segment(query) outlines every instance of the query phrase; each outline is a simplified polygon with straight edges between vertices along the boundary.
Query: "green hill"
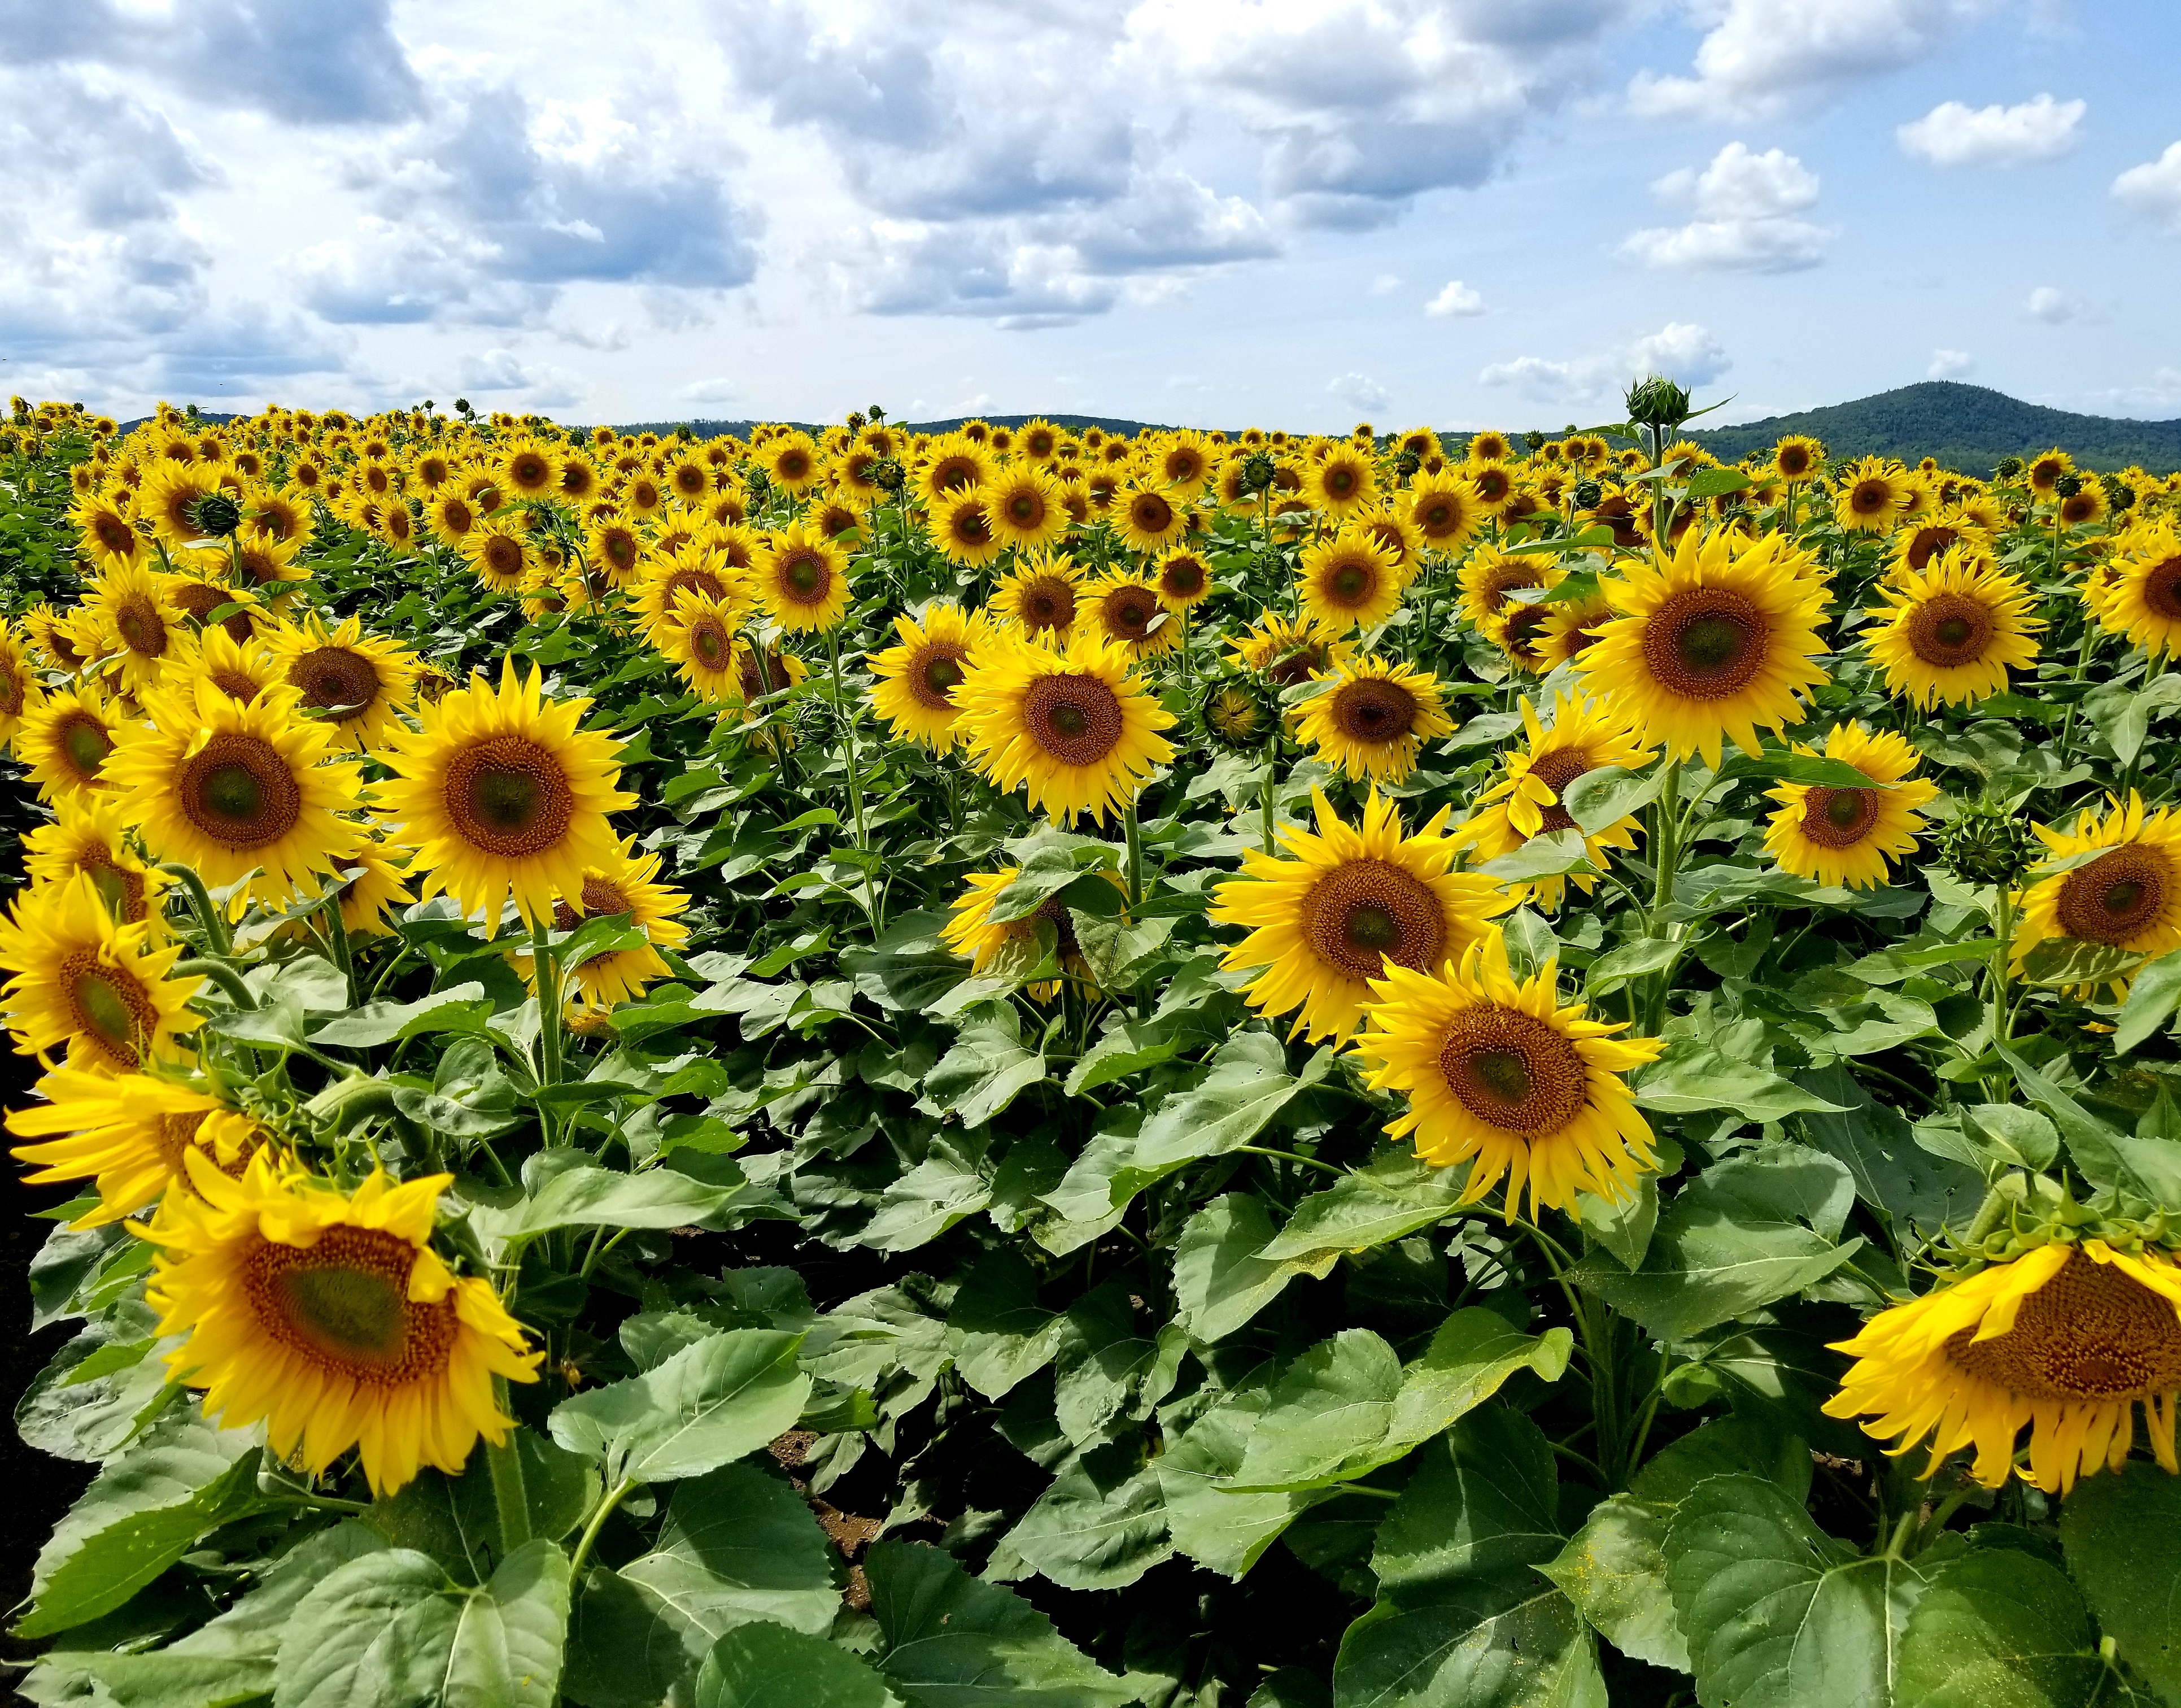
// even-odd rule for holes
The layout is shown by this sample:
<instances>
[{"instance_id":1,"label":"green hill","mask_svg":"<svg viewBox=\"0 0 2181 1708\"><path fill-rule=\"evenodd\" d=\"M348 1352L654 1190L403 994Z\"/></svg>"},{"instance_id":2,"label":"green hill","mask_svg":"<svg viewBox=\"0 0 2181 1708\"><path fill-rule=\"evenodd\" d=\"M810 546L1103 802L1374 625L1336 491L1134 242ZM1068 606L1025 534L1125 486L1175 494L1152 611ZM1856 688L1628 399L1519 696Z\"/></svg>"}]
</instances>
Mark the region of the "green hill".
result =
<instances>
[{"instance_id":1,"label":"green hill","mask_svg":"<svg viewBox=\"0 0 2181 1708\"><path fill-rule=\"evenodd\" d=\"M1991 389L1954 382L1934 381L1913 384L1856 401L1692 434L1709 450L1728 462L1770 446L1784 434L1805 434L1821 439L1834 459L1882 454L1912 462L1929 455L1963 473L1985 474L2005 456L2031 455L2057 445L2087 467L2109 471L2135 464L2162 474L2181 467L2181 420L2140 421L2074 413L2026 403Z\"/></svg>"}]
</instances>

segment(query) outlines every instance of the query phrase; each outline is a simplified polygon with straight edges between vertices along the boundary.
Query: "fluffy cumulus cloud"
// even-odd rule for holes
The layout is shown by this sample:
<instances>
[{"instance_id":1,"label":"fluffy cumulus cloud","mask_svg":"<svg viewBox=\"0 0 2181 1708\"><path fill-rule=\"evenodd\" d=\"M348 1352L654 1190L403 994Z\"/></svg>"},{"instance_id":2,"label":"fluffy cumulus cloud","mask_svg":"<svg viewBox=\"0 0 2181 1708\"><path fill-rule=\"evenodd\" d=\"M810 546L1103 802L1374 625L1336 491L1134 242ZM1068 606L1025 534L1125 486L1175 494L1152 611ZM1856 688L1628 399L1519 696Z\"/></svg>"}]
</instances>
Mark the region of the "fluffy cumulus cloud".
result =
<instances>
[{"instance_id":1,"label":"fluffy cumulus cloud","mask_svg":"<svg viewBox=\"0 0 2181 1708\"><path fill-rule=\"evenodd\" d=\"M1663 199L1688 207L1696 217L1681 226L1643 228L1628 235L1619 252L1648 267L1686 270L1791 271L1819 264L1836 233L1803 217L1819 198L1819 180L1797 158L1775 147L1759 154L1738 141L1728 143L1701 172L1684 168L1656 181L1652 188Z\"/></svg>"},{"instance_id":2,"label":"fluffy cumulus cloud","mask_svg":"<svg viewBox=\"0 0 2181 1708\"><path fill-rule=\"evenodd\" d=\"M1350 372L1335 377L1325 388L1328 393L1342 402L1357 410L1369 412L1383 411L1389 406L1392 396L1386 388L1372 379L1358 373Z\"/></svg>"},{"instance_id":3,"label":"fluffy cumulus cloud","mask_svg":"<svg viewBox=\"0 0 2181 1708\"><path fill-rule=\"evenodd\" d=\"M1425 305L1424 313L1429 318L1466 318L1479 316L1487 312L1487 305L1481 292L1458 279L1450 281Z\"/></svg>"},{"instance_id":4,"label":"fluffy cumulus cloud","mask_svg":"<svg viewBox=\"0 0 2181 1708\"><path fill-rule=\"evenodd\" d=\"M2088 105L2082 99L2059 102L2047 92L2014 106L1991 105L1974 109L1957 100L1941 103L1922 118L1897 128L1897 139L1904 152L1936 166L2017 166L2055 158L2071 151L2079 141L2079 125Z\"/></svg>"},{"instance_id":5,"label":"fluffy cumulus cloud","mask_svg":"<svg viewBox=\"0 0 2181 1708\"><path fill-rule=\"evenodd\" d=\"M2060 289L2050 285L2034 288L2024 302L2024 312L2032 318L2050 324L2060 324L2073 318L2079 311L2079 305Z\"/></svg>"},{"instance_id":6,"label":"fluffy cumulus cloud","mask_svg":"<svg viewBox=\"0 0 2181 1708\"><path fill-rule=\"evenodd\" d=\"M2164 225L2168 229L2181 235L2181 141L2169 145L2156 160L2134 166L2119 174L2112 187L2112 195L2131 211Z\"/></svg>"},{"instance_id":7,"label":"fluffy cumulus cloud","mask_svg":"<svg viewBox=\"0 0 2181 1708\"><path fill-rule=\"evenodd\" d=\"M1571 406L1604 406L1617 401L1624 388L1637 378L1659 373L1689 388L1711 383L1731 368L1731 359L1720 339L1699 323L1676 322L1615 348L1560 360L1529 356L1484 366L1478 376L1481 384L1509 389L1536 402Z\"/></svg>"},{"instance_id":8,"label":"fluffy cumulus cloud","mask_svg":"<svg viewBox=\"0 0 2181 1708\"><path fill-rule=\"evenodd\" d=\"M1969 352L1941 347L1935 349L1926 371L1926 378L1932 380L1956 380L1963 379L1974 371L1976 362Z\"/></svg>"},{"instance_id":9,"label":"fluffy cumulus cloud","mask_svg":"<svg viewBox=\"0 0 2181 1708\"><path fill-rule=\"evenodd\" d=\"M1687 74L1637 73L1628 87L1629 105L1640 115L1743 121L1821 107L1852 84L1906 67L1937 52L1965 25L1998 9L1996 0L1681 0L1689 20L1704 30Z\"/></svg>"}]
</instances>

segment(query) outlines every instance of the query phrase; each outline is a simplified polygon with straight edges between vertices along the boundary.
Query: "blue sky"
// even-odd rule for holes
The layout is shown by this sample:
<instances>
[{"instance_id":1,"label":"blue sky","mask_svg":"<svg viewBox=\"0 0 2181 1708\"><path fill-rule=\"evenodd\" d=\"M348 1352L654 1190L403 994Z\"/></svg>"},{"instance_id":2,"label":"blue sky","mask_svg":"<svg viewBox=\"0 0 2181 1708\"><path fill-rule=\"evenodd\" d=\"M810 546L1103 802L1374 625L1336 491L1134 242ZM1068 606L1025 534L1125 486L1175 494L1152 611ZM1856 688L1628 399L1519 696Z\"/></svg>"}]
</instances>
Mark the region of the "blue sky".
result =
<instances>
[{"instance_id":1,"label":"blue sky","mask_svg":"<svg viewBox=\"0 0 2181 1708\"><path fill-rule=\"evenodd\" d=\"M135 413L159 396L223 406L472 401L577 420L838 415L875 400L899 416L1072 410L1200 424L1547 426L1603 419L1633 369L1663 368L1744 419L1946 376L2070 409L2160 417L2181 415L2181 7L2145 0L807 0L525 1L0 0L0 370L6 389Z\"/></svg>"}]
</instances>

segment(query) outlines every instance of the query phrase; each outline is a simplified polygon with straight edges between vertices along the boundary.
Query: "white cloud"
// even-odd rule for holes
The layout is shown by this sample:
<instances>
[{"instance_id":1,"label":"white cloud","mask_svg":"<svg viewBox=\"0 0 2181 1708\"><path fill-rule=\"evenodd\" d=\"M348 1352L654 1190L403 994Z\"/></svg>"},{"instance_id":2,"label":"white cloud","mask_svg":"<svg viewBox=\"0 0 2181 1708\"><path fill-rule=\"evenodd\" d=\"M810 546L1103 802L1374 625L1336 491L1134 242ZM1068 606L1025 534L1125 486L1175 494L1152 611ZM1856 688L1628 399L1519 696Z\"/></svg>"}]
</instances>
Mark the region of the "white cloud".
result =
<instances>
[{"instance_id":1,"label":"white cloud","mask_svg":"<svg viewBox=\"0 0 2181 1708\"><path fill-rule=\"evenodd\" d=\"M2114 180L2111 194L2134 213L2162 223L2170 229L2181 234L2181 141L2169 145L2156 161L2137 165L2121 173Z\"/></svg>"},{"instance_id":2,"label":"white cloud","mask_svg":"<svg viewBox=\"0 0 2181 1708\"><path fill-rule=\"evenodd\" d=\"M1367 294L1372 296L1381 296L1391 294L1399 289L1402 282L1399 275L1389 273L1383 273L1375 276L1369 285Z\"/></svg>"},{"instance_id":3,"label":"white cloud","mask_svg":"<svg viewBox=\"0 0 2181 1708\"><path fill-rule=\"evenodd\" d=\"M1927 379L1934 380L1948 380L1963 379L1974 369L1974 357L1969 352L1944 348L1934 349L1926 373Z\"/></svg>"},{"instance_id":4,"label":"white cloud","mask_svg":"<svg viewBox=\"0 0 2181 1708\"><path fill-rule=\"evenodd\" d=\"M1466 318L1482 315L1487 312L1487 306L1480 292L1458 279L1449 282L1424 307L1425 315L1433 318Z\"/></svg>"},{"instance_id":5,"label":"white cloud","mask_svg":"<svg viewBox=\"0 0 2181 1708\"><path fill-rule=\"evenodd\" d=\"M1688 270L1790 271L1818 265L1836 232L1798 216L1817 201L1820 180L1796 158L1776 147L1758 154L1739 141L1726 144L1701 173L1686 168L1656 180L1653 191L1665 199L1690 206L1698 217L1681 226L1647 228L1631 233L1618 252L1650 268Z\"/></svg>"},{"instance_id":6,"label":"white cloud","mask_svg":"<svg viewBox=\"0 0 2181 1708\"><path fill-rule=\"evenodd\" d=\"M2017 166L2057 158L2071 151L2079 141L2079 123L2087 108L2083 100L2058 102L2048 93L2040 93L2031 100L2009 108L1995 104L1974 110L1960 102L1943 102L1921 119L1899 126L1896 135L1904 152L1936 166Z\"/></svg>"},{"instance_id":7,"label":"white cloud","mask_svg":"<svg viewBox=\"0 0 2181 1708\"><path fill-rule=\"evenodd\" d=\"M732 380L716 378L693 382L679 388L674 395L677 401L698 403L727 403L740 401L743 396L742 390Z\"/></svg>"},{"instance_id":8,"label":"white cloud","mask_svg":"<svg viewBox=\"0 0 2181 1708\"><path fill-rule=\"evenodd\" d=\"M1351 372L1335 377L1325 388L1328 393L1356 409L1366 412L1380 412L1389 406L1392 398L1384 387L1365 375Z\"/></svg>"},{"instance_id":9,"label":"white cloud","mask_svg":"<svg viewBox=\"0 0 2181 1708\"><path fill-rule=\"evenodd\" d=\"M2033 318L2051 324L2058 324L2074 318L2079 311L2079 305L2056 287L2039 286L2029 293L2024 304L2024 311Z\"/></svg>"},{"instance_id":10,"label":"white cloud","mask_svg":"<svg viewBox=\"0 0 2181 1708\"><path fill-rule=\"evenodd\" d=\"M1901 69L1933 53L1962 26L1998 8L1996 0L1683 0L1692 20L1707 27L1689 76L1638 72L1627 90L1630 105L1640 116L1691 117L1722 121L1767 118L1823 105L1854 81Z\"/></svg>"},{"instance_id":11,"label":"white cloud","mask_svg":"<svg viewBox=\"0 0 2181 1708\"><path fill-rule=\"evenodd\" d=\"M1633 340L1616 349L1559 360L1529 356L1486 366L1478 375L1481 384L1512 389L1537 401L1573 405L1614 402L1630 383L1649 373L1661 373L1687 387L1710 384L1732 366L1723 344L1704 327L1691 323L1670 323L1656 332Z\"/></svg>"},{"instance_id":12,"label":"white cloud","mask_svg":"<svg viewBox=\"0 0 2181 1708\"><path fill-rule=\"evenodd\" d=\"M463 356L457 363L456 378L461 390L491 393L523 392L525 406L536 409L558 408L580 402L588 391L588 384L583 376L557 366L525 362L512 349L499 347Z\"/></svg>"}]
</instances>

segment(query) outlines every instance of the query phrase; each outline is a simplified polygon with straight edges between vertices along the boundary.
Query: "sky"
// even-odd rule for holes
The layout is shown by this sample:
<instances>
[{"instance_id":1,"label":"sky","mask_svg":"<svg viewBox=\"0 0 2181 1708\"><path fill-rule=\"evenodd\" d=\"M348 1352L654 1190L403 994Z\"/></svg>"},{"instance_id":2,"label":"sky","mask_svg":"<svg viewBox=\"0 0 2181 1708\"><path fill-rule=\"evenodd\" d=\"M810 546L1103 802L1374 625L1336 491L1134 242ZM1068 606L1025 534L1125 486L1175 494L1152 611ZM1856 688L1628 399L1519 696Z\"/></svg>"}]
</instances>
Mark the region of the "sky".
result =
<instances>
[{"instance_id":1,"label":"sky","mask_svg":"<svg viewBox=\"0 0 2181 1708\"><path fill-rule=\"evenodd\" d=\"M2181 416L2180 7L2159 0L649 0L638 6L562 0L0 0L0 390L135 415L159 398L218 408L471 403L576 422L839 417L875 401L897 418L1068 411L1198 426L1552 428L1609 421L1630 378L1662 370L1736 422L1852 398L1928 378L1965 379L2062 409L2156 418Z\"/></svg>"}]
</instances>

